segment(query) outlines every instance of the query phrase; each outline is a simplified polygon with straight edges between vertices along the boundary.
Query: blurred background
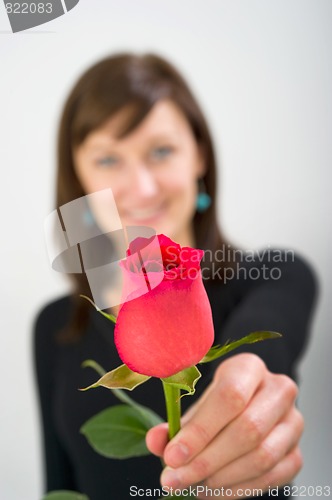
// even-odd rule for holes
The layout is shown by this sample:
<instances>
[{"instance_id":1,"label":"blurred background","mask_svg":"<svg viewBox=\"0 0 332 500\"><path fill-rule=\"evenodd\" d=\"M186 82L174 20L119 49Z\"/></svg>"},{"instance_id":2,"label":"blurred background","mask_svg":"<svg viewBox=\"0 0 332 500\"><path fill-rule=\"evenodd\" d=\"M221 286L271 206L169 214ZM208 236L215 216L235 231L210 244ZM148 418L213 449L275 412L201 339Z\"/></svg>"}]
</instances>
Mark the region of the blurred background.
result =
<instances>
[{"instance_id":1,"label":"blurred background","mask_svg":"<svg viewBox=\"0 0 332 500\"><path fill-rule=\"evenodd\" d=\"M331 204L332 118L332 3L328 0L171 0L167 2L118 0L81 1L73 10L52 22L22 33L12 34L3 3L0 4L0 140L2 241L1 246L1 329L0 498L6 500L36 500L42 496L41 448L32 359L32 324L39 307L68 290L65 278L52 271L47 257L43 233L43 221L54 207L55 140L58 118L64 98L74 81L86 67L105 55L118 51L155 52L167 57L184 73L199 99L211 125L219 159L220 219L229 238L235 243L250 248L259 248L268 245L295 249L314 265L320 280L320 297L313 324L311 341L300 365L300 391L299 405L306 419L306 430L302 442L305 464L295 483L299 485L329 485L332 443L330 427L332 404L330 385L332 377L330 320L331 316L331 266L329 257Z\"/></svg>"}]
</instances>

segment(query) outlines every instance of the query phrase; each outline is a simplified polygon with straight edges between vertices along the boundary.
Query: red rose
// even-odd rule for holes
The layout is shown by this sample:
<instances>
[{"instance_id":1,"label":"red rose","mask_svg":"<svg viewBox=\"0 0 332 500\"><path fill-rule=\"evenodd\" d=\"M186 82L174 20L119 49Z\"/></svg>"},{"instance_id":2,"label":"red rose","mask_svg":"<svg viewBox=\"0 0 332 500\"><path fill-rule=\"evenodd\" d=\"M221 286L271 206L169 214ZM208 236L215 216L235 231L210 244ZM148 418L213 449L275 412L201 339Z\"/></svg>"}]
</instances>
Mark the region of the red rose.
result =
<instances>
[{"instance_id":1,"label":"red rose","mask_svg":"<svg viewBox=\"0 0 332 500\"><path fill-rule=\"evenodd\" d=\"M148 238L136 238L130 245L127 259L121 263L124 270L127 301L123 304L119 312L115 328L115 343L122 361L133 371L150 376L165 378L198 363L211 347L214 339L214 333L211 309L202 281L200 264L204 251L188 247L182 247L163 235L156 237ZM129 293L128 287L134 285L135 292Z\"/></svg>"}]
</instances>

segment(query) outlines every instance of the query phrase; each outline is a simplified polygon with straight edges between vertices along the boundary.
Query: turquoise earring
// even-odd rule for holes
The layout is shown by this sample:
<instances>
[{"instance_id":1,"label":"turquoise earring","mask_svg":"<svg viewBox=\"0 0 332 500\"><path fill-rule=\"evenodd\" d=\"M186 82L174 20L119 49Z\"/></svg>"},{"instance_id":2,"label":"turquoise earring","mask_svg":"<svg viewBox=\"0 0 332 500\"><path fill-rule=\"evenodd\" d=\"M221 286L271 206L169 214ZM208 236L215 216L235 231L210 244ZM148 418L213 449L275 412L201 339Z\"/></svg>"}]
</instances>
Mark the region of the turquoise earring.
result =
<instances>
[{"instance_id":1,"label":"turquoise earring","mask_svg":"<svg viewBox=\"0 0 332 500\"><path fill-rule=\"evenodd\" d=\"M89 208L88 208L84 211L83 216L83 221L86 226L91 227L95 222L92 214Z\"/></svg>"},{"instance_id":2,"label":"turquoise earring","mask_svg":"<svg viewBox=\"0 0 332 500\"><path fill-rule=\"evenodd\" d=\"M201 179L199 179L199 191L197 195L196 202L196 208L197 212L202 213L204 213L210 206L212 201L210 196L206 191L205 182Z\"/></svg>"}]
</instances>

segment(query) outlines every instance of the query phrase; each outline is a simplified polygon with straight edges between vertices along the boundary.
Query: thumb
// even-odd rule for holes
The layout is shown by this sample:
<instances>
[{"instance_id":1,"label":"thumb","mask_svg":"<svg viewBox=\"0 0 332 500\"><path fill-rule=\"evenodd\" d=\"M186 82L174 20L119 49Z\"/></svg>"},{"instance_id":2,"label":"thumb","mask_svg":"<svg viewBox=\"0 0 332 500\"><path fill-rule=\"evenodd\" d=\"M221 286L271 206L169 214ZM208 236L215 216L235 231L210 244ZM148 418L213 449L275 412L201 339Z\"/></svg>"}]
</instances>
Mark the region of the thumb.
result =
<instances>
[{"instance_id":1,"label":"thumb","mask_svg":"<svg viewBox=\"0 0 332 500\"><path fill-rule=\"evenodd\" d=\"M163 455L166 446L169 440L168 437L168 423L162 423L154 427L149 430L146 435L146 443L147 447L151 453L160 457Z\"/></svg>"}]
</instances>

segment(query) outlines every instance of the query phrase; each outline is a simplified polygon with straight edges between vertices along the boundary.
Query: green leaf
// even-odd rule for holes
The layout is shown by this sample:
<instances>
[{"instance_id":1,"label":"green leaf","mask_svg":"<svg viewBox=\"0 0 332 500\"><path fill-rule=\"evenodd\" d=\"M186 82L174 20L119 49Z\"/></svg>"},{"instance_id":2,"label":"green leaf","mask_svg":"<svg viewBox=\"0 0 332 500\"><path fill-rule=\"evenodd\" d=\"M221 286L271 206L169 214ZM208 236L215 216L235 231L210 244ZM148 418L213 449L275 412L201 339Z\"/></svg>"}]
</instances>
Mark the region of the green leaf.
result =
<instances>
[{"instance_id":1,"label":"green leaf","mask_svg":"<svg viewBox=\"0 0 332 500\"><path fill-rule=\"evenodd\" d=\"M197 382L201 376L200 372L196 366L193 366L181 371L174 375L166 378L161 379L164 383L169 384L187 392L180 397L187 395L193 395L195 392L195 387Z\"/></svg>"},{"instance_id":2,"label":"green leaf","mask_svg":"<svg viewBox=\"0 0 332 500\"><path fill-rule=\"evenodd\" d=\"M251 344L260 341L268 339L279 338L283 336L278 332L266 331L256 331L258 332L253 332L246 336L236 341L230 342L229 341L223 346L217 345L212 347L199 363L205 363L210 362L245 344Z\"/></svg>"},{"instance_id":3,"label":"green leaf","mask_svg":"<svg viewBox=\"0 0 332 500\"><path fill-rule=\"evenodd\" d=\"M146 381L151 378L150 376L142 375L135 372L129 369L127 365L124 364L105 374L96 382L85 388L79 390L84 391L101 386L110 389L121 389L132 390Z\"/></svg>"},{"instance_id":4,"label":"green leaf","mask_svg":"<svg viewBox=\"0 0 332 500\"><path fill-rule=\"evenodd\" d=\"M99 312L105 317L111 321L115 324L116 322L116 318L114 315L110 314L107 313L103 311L88 297L84 295L80 294L80 297L85 299L93 305L98 312Z\"/></svg>"},{"instance_id":5,"label":"green leaf","mask_svg":"<svg viewBox=\"0 0 332 500\"><path fill-rule=\"evenodd\" d=\"M138 410L127 405L119 405L104 410L90 419L81 427L80 431L87 439L89 443L96 452L108 458L116 458L121 459L140 456L144 456L150 453L145 444L145 437L148 430L155 425L163 421L154 412L142 406Z\"/></svg>"},{"instance_id":6,"label":"green leaf","mask_svg":"<svg viewBox=\"0 0 332 500\"><path fill-rule=\"evenodd\" d=\"M89 498L85 495L81 494L77 492L66 490L59 490L55 491L52 491L43 496L42 500L89 500Z\"/></svg>"},{"instance_id":7,"label":"green leaf","mask_svg":"<svg viewBox=\"0 0 332 500\"><path fill-rule=\"evenodd\" d=\"M112 394L116 397L123 403L127 404L133 407L138 409L142 408L142 405L140 405L133 400L124 390L120 389L112 389ZM106 374L106 370L103 369L96 361L88 359L83 362L81 366L85 368L86 367L90 367L94 369L101 377ZM160 421L162 421L161 418Z\"/></svg>"}]
</instances>

